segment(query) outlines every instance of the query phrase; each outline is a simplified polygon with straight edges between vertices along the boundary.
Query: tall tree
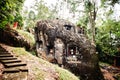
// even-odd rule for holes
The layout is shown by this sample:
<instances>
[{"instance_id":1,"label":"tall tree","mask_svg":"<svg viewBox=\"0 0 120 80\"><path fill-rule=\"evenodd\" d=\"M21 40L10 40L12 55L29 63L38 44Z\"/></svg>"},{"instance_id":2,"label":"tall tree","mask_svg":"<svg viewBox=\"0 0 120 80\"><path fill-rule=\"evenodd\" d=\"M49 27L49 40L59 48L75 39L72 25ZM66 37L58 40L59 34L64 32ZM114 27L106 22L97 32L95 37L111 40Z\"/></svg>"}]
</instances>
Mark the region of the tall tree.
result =
<instances>
[{"instance_id":1,"label":"tall tree","mask_svg":"<svg viewBox=\"0 0 120 80\"><path fill-rule=\"evenodd\" d=\"M84 2L85 4L85 11L88 17L89 22L91 30L90 31L92 39L92 41L95 45L95 23L97 11L96 3L95 0L89 1L91 0L88 0Z\"/></svg>"},{"instance_id":2,"label":"tall tree","mask_svg":"<svg viewBox=\"0 0 120 80\"><path fill-rule=\"evenodd\" d=\"M43 1L45 0L39 0L41 1L36 0L35 3L35 5L33 5L33 10L34 8L37 12L36 17L37 20L41 19L45 19L53 17L50 9L47 7L45 2Z\"/></svg>"},{"instance_id":3,"label":"tall tree","mask_svg":"<svg viewBox=\"0 0 120 80\"><path fill-rule=\"evenodd\" d=\"M31 6L29 7L31 7L30 11L26 8L27 9L23 10L23 14L26 26L25 24L25 28L28 28L26 29L31 28L35 27L35 25L36 21L41 20L50 19L54 18L54 15L52 14L54 14L48 6L46 6L46 4L44 0L35 0L33 5ZM29 11L26 11L27 10Z\"/></svg>"}]
</instances>

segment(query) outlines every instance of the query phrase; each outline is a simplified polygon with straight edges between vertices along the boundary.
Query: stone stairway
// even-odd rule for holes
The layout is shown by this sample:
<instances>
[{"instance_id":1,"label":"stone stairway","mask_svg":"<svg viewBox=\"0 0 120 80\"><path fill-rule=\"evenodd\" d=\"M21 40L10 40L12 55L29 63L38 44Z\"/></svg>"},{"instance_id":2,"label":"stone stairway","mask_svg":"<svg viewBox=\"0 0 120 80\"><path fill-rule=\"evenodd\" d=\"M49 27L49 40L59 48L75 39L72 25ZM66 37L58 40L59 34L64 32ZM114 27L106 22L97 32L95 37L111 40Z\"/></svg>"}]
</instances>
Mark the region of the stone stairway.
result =
<instances>
[{"instance_id":1,"label":"stone stairway","mask_svg":"<svg viewBox=\"0 0 120 80\"><path fill-rule=\"evenodd\" d=\"M19 74L20 73L25 72L23 73L28 73L28 71L27 64L23 62L13 55L0 46L0 61L4 66L3 74L8 74L6 75L10 74L8 75L12 74L13 75L15 73ZM2 79L5 80L11 80L14 78L9 79L11 78L7 79ZM21 80L20 77L19 79L15 79L17 80ZM26 80L26 79L25 78L25 80Z\"/></svg>"}]
</instances>

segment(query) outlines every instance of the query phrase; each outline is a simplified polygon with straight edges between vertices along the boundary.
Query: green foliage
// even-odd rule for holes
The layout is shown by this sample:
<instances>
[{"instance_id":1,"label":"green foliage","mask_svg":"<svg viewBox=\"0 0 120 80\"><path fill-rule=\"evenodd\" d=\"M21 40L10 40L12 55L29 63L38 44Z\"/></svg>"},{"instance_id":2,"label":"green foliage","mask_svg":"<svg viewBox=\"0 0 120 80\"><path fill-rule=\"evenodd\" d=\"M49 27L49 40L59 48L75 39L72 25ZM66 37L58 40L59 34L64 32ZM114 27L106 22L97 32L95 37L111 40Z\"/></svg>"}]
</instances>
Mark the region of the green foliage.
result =
<instances>
[{"instance_id":1,"label":"green foliage","mask_svg":"<svg viewBox=\"0 0 120 80\"><path fill-rule=\"evenodd\" d=\"M15 17L14 22L18 22L18 26L22 27L23 25L23 19L20 13L16 13Z\"/></svg>"},{"instance_id":2,"label":"green foliage","mask_svg":"<svg viewBox=\"0 0 120 80\"><path fill-rule=\"evenodd\" d=\"M35 20L35 15L34 11L30 11L29 14L29 19L31 20Z\"/></svg>"},{"instance_id":3,"label":"green foliage","mask_svg":"<svg viewBox=\"0 0 120 80\"><path fill-rule=\"evenodd\" d=\"M81 80L77 77L74 77L76 76L72 74L67 70L62 69L58 67L56 67L56 71L58 72L59 76L59 80ZM71 76L70 77L70 75L71 75Z\"/></svg>"},{"instance_id":4,"label":"green foliage","mask_svg":"<svg viewBox=\"0 0 120 80\"><path fill-rule=\"evenodd\" d=\"M34 9L39 12L38 13L36 16L36 18L37 20L42 19L46 19L52 17L52 15L51 11L45 4L44 0L39 0L41 1L36 1L34 7L33 5L33 9Z\"/></svg>"},{"instance_id":5,"label":"green foliage","mask_svg":"<svg viewBox=\"0 0 120 80\"><path fill-rule=\"evenodd\" d=\"M12 48L12 52L16 54L16 56L24 55L28 54L25 50L24 48L18 48L20 47L16 48Z\"/></svg>"},{"instance_id":6,"label":"green foliage","mask_svg":"<svg viewBox=\"0 0 120 80\"><path fill-rule=\"evenodd\" d=\"M84 15L82 18L81 17L77 23L78 26L80 24L82 26L87 26L88 22L89 22L88 17L89 16Z\"/></svg>"},{"instance_id":7,"label":"green foliage","mask_svg":"<svg viewBox=\"0 0 120 80\"><path fill-rule=\"evenodd\" d=\"M25 10L23 17L24 16L25 25L26 23L25 29L27 30L31 28L31 29L35 27L36 20L37 16L33 10L32 12L32 10L28 12L28 11Z\"/></svg>"},{"instance_id":8,"label":"green foliage","mask_svg":"<svg viewBox=\"0 0 120 80\"><path fill-rule=\"evenodd\" d=\"M88 12L90 12L94 7L92 3L88 0L86 0L85 3L85 10Z\"/></svg>"},{"instance_id":9,"label":"green foliage","mask_svg":"<svg viewBox=\"0 0 120 80\"><path fill-rule=\"evenodd\" d=\"M116 3L120 3L120 1L118 0L101 0L102 6L104 6L107 2L108 5L112 5L113 7Z\"/></svg>"},{"instance_id":10,"label":"green foliage","mask_svg":"<svg viewBox=\"0 0 120 80\"><path fill-rule=\"evenodd\" d=\"M24 12L23 10L23 15L25 23L25 29L34 28L37 21L40 20L50 19L54 17L52 16L54 16L52 11L47 7L44 1L45 0L35 0L35 4L31 6L31 9L33 10L27 11L27 8ZM35 12L36 10L36 14Z\"/></svg>"},{"instance_id":11,"label":"green foliage","mask_svg":"<svg viewBox=\"0 0 120 80\"><path fill-rule=\"evenodd\" d=\"M120 43L120 37L119 39L120 35L120 31L119 33L120 29L120 25L119 21L112 20L108 20L106 21L101 25L103 26L100 26L97 30L96 39L97 49L99 53L100 57L105 57L106 54L110 56L112 56L116 55L117 49L117 45L119 45Z\"/></svg>"},{"instance_id":12,"label":"green foliage","mask_svg":"<svg viewBox=\"0 0 120 80\"><path fill-rule=\"evenodd\" d=\"M20 9L22 8L22 3L23 5L24 0L4 0L0 1L0 6L1 4L0 9L0 28L2 28L6 26L8 24L13 22L15 18L16 15L17 17L16 13L20 13Z\"/></svg>"},{"instance_id":13,"label":"green foliage","mask_svg":"<svg viewBox=\"0 0 120 80\"><path fill-rule=\"evenodd\" d=\"M77 13L77 9L78 7L80 2L78 1L80 0L76 1L78 0L67 0L67 4L71 5L70 6L70 8L69 9L71 13L72 11L73 15L76 11Z\"/></svg>"}]
</instances>

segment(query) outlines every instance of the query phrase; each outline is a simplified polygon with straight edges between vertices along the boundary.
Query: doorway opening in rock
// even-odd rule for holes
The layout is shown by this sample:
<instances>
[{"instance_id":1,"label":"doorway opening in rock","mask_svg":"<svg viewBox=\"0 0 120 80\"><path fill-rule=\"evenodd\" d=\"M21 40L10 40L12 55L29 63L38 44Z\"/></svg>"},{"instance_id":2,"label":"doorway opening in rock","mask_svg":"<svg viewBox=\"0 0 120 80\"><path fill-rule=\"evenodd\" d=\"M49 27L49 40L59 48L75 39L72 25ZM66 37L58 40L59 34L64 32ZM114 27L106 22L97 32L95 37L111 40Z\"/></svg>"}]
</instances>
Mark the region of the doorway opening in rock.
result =
<instances>
[{"instance_id":1,"label":"doorway opening in rock","mask_svg":"<svg viewBox=\"0 0 120 80\"><path fill-rule=\"evenodd\" d=\"M79 48L74 45L69 45L67 48L66 58L67 60L66 61L67 63L72 61L72 62L76 61L74 62L78 61L78 56L77 55L79 54L77 49Z\"/></svg>"},{"instance_id":2,"label":"doorway opening in rock","mask_svg":"<svg viewBox=\"0 0 120 80\"><path fill-rule=\"evenodd\" d=\"M54 54L54 45L47 45L47 55L52 54Z\"/></svg>"},{"instance_id":3,"label":"doorway opening in rock","mask_svg":"<svg viewBox=\"0 0 120 80\"><path fill-rule=\"evenodd\" d=\"M37 41L36 42L36 49L43 50L43 41L41 40Z\"/></svg>"},{"instance_id":4,"label":"doorway opening in rock","mask_svg":"<svg viewBox=\"0 0 120 80\"><path fill-rule=\"evenodd\" d=\"M71 46L69 48L68 46L68 51L67 56L71 56L76 55L76 51L77 53L76 48L77 47Z\"/></svg>"}]
</instances>

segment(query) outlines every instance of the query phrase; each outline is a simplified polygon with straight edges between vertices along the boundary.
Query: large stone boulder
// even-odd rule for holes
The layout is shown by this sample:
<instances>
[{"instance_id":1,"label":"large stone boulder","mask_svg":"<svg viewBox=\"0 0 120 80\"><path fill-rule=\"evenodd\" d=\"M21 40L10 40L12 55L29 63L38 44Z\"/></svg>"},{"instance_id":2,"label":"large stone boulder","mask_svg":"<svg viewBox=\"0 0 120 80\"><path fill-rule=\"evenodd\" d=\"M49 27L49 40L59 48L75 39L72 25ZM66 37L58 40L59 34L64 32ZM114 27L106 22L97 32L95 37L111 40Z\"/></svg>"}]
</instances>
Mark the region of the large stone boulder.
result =
<instances>
[{"instance_id":1,"label":"large stone boulder","mask_svg":"<svg viewBox=\"0 0 120 80\"><path fill-rule=\"evenodd\" d=\"M63 57L63 62L64 60L63 64L65 68L70 69L74 74L75 72L75 74L80 76L81 80L104 80L103 76L101 72L98 64L98 60L96 52L95 47L90 41L84 34L79 34L74 30L76 30L74 25L68 24L66 26L66 22L64 25L64 23L60 24L50 21L44 20L46 21L41 21L37 22L36 29L35 28L36 37L36 41L42 41L43 50L48 51L46 54L46 55L49 54L49 50L47 50L46 46L52 47L50 49L56 50L55 49L55 41L56 39L60 39L63 42L65 51L64 50ZM67 45L69 45L77 47L77 53L79 53L75 55L77 60L76 62L74 61L69 63L66 58ZM43 35L38 35L41 33ZM40 46L41 44L41 43L39 44Z\"/></svg>"},{"instance_id":2,"label":"large stone boulder","mask_svg":"<svg viewBox=\"0 0 120 80\"><path fill-rule=\"evenodd\" d=\"M8 28L0 29L0 42L11 46L20 47L25 47L27 51L28 50L30 49L30 45L28 41L21 35L15 30L7 27Z\"/></svg>"}]
</instances>

